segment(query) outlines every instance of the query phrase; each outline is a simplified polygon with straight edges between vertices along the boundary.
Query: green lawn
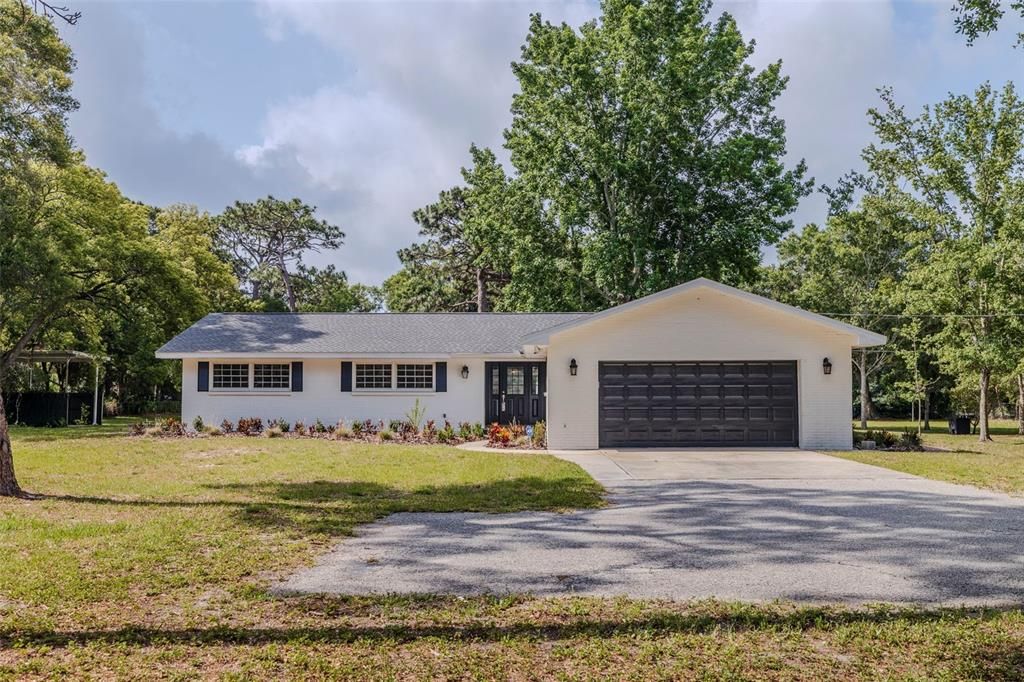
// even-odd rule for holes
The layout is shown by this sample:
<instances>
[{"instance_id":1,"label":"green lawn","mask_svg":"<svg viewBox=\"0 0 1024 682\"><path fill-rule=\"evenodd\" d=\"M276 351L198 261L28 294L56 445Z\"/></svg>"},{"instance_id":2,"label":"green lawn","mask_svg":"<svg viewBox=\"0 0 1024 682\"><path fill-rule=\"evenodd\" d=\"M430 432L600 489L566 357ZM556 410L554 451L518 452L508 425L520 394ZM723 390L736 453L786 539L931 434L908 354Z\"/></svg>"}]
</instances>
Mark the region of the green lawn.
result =
<instances>
[{"instance_id":1,"label":"green lawn","mask_svg":"<svg viewBox=\"0 0 1024 682\"><path fill-rule=\"evenodd\" d=\"M1024 493L1024 435L1018 435L1016 423L1006 420L994 420L991 425L992 440L982 444L975 435L950 436L945 421L932 422L932 429L921 436L925 446L945 449L943 451L907 452L859 451L829 454L930 478L972 485L1018 494ZM898 420L871 421L868 427L902 433L906 428L915 429L916 425L910 422ZM859 422L855 422L855 428L859 428Z\"/></svg>"},{"instance_id":2,"label":"green lawn","mask_svg":"<svg viewBox=\"0 0 1024 682\"><path fill-rule=\"evenodd\" d=\"M20 479L27 489L46 496L39 500L0 500L0 678L194 679L317 678L380 679L441 678L478 679L769 679L876 678L1019 679L1024 672L1024 616L1017 610L947 610L810 608L788 604L750 605L715 602L682 603L590 598L539 599L524 595L466 599L443 596L356 598L271 598L265 591L274 578L308 562L358 525L395 511L566 509L602 505L601 488L575 466L548 456L467 452L443 447L375 446L310 440L222 438L183 440L126 439L114 423L101 429L16 430L14 444Z\"/></svg>"}]
</instances>

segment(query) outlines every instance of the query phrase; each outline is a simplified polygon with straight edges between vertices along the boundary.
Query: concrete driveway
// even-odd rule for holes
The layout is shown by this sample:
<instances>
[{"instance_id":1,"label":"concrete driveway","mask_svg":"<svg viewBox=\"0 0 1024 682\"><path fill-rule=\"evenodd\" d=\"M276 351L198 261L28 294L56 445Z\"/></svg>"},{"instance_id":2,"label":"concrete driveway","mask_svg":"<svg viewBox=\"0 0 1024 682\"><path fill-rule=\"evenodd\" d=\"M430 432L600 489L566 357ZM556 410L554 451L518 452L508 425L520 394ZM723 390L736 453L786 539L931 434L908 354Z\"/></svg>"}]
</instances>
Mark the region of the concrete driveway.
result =
<instances>
[{"instance_id":1,"label":"concrete driveway","mask_svg":"<svg viewBox=\"0 0 1024 682\"><path fill-rule=\"evenodd\" d=\"M583 467L610 490L609 508L568 513L453 514L398 514L360 529L358 537L344 541L313 566L294 575L276 588L279 593L323 592L361 594L389 592L583 594L684 599L710 597L747 600L789 599L816 602L907 602L927 604L1024 604L1024 499L929 480L811 452L795 450L623 450L558 455Z\"/></svg>"}]
</instances>

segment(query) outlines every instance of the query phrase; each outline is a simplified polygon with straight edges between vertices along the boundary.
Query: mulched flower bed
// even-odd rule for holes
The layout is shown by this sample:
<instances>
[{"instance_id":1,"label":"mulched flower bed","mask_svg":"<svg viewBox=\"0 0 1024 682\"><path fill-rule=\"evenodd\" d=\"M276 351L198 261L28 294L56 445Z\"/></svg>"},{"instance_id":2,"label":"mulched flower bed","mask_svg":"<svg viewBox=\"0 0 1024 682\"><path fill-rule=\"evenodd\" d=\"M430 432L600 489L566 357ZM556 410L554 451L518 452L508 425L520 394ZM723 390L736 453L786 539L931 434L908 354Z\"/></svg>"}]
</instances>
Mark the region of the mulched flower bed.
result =
<instances>
[{"instance_id":1,"label":"mulched flower bed","mask_svg":"<svg viewBox=\"0 0 1024 682\"><path fill-rule=\"evenodd\" d=\"M277 438L312 438L328 440L355 441L378 443L439 444L452 445L484 439L486 432L482 424L463 422L456 426L447 421L439 425L431 419L421 426L402 420L365 420L348 422L341 420L335 424L327 425L318 419L309 424L301 421L292 424L280 419L273 420L265 424L261 418L240 418L236 424L226 420L218 427L205 425L199 418L190 427L173 417L148 425L142 422L130 426L130 436L185 438L232 436Z\"/></svg>"}]
</instances>

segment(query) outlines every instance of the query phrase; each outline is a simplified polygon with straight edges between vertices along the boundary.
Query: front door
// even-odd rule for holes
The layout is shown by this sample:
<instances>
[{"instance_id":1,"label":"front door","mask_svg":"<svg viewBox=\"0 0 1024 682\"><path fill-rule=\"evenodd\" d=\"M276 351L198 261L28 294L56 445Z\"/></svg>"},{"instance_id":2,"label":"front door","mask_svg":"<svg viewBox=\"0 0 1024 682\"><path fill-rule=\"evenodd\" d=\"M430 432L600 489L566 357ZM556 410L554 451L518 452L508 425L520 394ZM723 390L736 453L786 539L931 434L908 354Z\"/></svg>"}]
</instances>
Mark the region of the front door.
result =
<instances>
[{"instance_id":1,"label":"front door","mask_svg":"<svg viewBox=\"0 0 1024 682\"><path fill-rule=\"evenodd\" d=\"M546 363L532 362L488 362L486 366L486 418L488 423L509 423L532 424L545 419L546 403Z\"/></svg>"}]
</instances>

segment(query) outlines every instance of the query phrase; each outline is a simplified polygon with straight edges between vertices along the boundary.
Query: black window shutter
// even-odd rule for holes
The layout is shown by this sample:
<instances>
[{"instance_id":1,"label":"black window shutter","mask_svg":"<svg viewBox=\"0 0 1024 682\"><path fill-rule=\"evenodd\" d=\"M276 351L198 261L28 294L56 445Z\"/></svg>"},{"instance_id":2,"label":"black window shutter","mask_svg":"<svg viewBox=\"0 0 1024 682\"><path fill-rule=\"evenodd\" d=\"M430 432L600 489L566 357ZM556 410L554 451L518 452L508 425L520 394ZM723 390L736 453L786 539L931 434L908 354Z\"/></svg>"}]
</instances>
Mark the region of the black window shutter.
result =
<instances>
[{"instance_id":1,"label":"black window shutter","mask_svg":"<svg viewBox=\"0 0 1024 682\"><path fill-rule=\"evenodd\" d=\"M291 362L291 390L294 392L303 392L303 364L301 361Z\"/></svg>"},{"instance_id":2,"label":"black window shutter","mask_svg":"<svg viewBox=\"0 0 1024 682\"><path fill-rule=\"evenodd\" d=\"M435 362L435 392L446 392L447 388L447 362Z\"/></svg>"},{"instance_id":3,"label":"black window shutter","mask_svg":"<svg viewBox=\"0 0 1024 682\"><path fill-rule=\"evenodd\" d=\"M198 383L197 390L200 392L209 392L209 376L210 370L208 361L200 361L198 364Z\"/></svg>"},{"instance_id":4,"label":"black window shutter","mask_svg":"<svg viewBox=\"0 0 1024 682\"><path fill-rule=\"evenodd\" d=\"M352 392L352 362L341 362L341 392Z\"/></svg>"}]
</instances>

